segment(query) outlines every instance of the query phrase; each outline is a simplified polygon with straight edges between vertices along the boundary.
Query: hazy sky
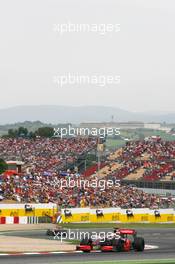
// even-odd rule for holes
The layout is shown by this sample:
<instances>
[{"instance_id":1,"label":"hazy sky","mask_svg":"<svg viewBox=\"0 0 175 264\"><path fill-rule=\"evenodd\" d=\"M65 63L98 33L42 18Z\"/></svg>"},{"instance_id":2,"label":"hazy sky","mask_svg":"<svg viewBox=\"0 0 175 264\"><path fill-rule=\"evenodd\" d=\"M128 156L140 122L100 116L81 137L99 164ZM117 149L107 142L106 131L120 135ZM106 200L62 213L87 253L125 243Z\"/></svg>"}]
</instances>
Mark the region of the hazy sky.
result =
<instances>
[{"instance_id":1,"label":"hazy sky","mask_svg":"<svg viewBox=\"0 0 175 264\"><path fill-rule=\"evenodd\" d=\"M114 106L133 111L175 111L174 99L175 93L175 0L170 0L0 0L0 85L1 93L0 98L1 108L17 105L45 104L64 105L101 105ZM120 75L120 84L112 84L101 87L94 85L67 85L61 88L54 84L53 79L54 75L64 75L69 73L83 75ZM120 32L116 33L112 32L104 35L95 32L75 33L66 33L61 36L53 30L53 25L70 22L77 24L120 24Z\"/></svg>"}]
</instances>

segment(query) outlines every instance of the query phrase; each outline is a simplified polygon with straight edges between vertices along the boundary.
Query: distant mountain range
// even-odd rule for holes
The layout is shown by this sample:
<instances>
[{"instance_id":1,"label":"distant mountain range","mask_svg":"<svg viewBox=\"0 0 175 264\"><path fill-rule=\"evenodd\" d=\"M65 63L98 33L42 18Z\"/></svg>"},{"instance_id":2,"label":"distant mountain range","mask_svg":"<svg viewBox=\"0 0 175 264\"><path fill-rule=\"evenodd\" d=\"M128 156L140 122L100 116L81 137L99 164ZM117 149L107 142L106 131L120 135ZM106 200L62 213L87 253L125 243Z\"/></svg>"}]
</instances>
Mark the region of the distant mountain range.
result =
<instances>
[{"instance_id":1,"label":"distant mountain range","mask_svg":"<svg viewBox=\"0 0 175 264\"><path fill-rule=\"evenodd\" d=\"M4 109L0 109L0 125L7 124L12 124L18 122L30 121L34 121L38 120L45 123L50 123L54 124L63 123L70 123L77 124L83 122L109 122L113 119L114 122L123 121L123 122L130 121L155 122L175 123L175 113L141 113L131 112L117 108L113 107L101 106L81 106L77 107L71 106L60 106L43 105L39 106L18 106Z\"/></svg>"}]
</instances>

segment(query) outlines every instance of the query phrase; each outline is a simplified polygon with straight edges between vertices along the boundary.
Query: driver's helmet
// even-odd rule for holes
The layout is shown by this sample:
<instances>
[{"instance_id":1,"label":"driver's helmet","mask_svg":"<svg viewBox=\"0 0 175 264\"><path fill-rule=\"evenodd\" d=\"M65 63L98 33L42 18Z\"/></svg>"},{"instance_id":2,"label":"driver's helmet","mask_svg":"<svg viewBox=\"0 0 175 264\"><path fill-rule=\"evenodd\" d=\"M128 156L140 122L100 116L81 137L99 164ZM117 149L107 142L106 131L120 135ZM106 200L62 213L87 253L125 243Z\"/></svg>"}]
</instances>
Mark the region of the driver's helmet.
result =
<instances>
[{"instance_id":1,"label":"driver's helmet","mask_svg":"<svg viewBox=\"0 0 175 264\"><path fill-rule=\"evenodd\" d=\"M117 226L115 229L114 227L114 233L115 233L119 232L120 234L120 230Z\"/></svg>"}]
</instances>

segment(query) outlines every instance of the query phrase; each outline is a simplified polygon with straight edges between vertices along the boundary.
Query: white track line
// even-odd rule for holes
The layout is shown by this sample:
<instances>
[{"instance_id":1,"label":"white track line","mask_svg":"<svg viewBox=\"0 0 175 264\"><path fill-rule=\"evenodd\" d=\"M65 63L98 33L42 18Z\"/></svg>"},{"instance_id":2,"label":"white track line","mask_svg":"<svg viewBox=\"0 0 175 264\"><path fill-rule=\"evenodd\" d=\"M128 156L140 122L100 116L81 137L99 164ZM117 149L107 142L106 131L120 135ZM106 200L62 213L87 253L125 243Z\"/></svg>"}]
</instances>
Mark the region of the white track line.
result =
<instances>
[{"instance_id":1,"label":"white track line","mask_svg":"<svg viewBox=\"0 0 175 264\"><path fill-rule=\"evenodd\" d=\"M60 254L69 254L73 253L75 254L84 253L81 251L71 251L67 252L61 251L54 251L52 252L27 252L11 253L0 253L0 256L13 256L28 255L45 255ZM153 245L145 245L145 250L159 249L158 248L160 247ZM96 250L92 252L98 253L102 252L100 250Z\"/></svg>"}]
</instances>

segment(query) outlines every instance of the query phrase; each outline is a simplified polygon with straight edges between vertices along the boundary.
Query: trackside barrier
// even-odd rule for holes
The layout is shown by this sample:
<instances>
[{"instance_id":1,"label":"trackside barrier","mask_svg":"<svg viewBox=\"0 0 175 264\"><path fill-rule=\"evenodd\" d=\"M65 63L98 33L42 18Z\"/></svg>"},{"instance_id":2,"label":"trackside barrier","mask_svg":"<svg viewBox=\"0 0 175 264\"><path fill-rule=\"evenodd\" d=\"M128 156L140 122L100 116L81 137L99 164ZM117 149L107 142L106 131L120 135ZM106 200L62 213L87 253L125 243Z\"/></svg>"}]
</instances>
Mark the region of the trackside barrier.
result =
<instances>
[{"instance_id":1,"label":"trackside barrier","mask_svg":"<svg viewBox=\"0 0 175 264\"><path fill-rule=\"evenodd\" d=\"M53 203L49 203L45 204L0 204L0 217L41 217L52 217L57 213L58 209L57 210L57 205Z\"/></svg>"},{"instance_id":2,"label":"trackside barrier","mask_svg":"<svg viewBox=\"0 0 175 264\"><path fill-rule=\"evenodd\" d=\"M61 211L61 215L62 217L56 220L62 220L60 221L69 223L78 222L90 222L90 208L72 208L70 209L62 209Z\"/></svg>"},{"instance_id":3,"label":"trackside barrier","mask_svg":"<svg viewBox=\"0 0 175 264\"><path fill-rule=\"evenodd\" d=\"M51 219L50 222L49 222L47 218L39 217L29 217L23 216L25 217L0 217L0 224L30 224L47 223L51 223Z\"/></svg>"},{"instance_id":4,"label":"trackside barrier","mask_svg":"<svg viewBox=\"0 0 175 264\"><path fill-rule=\"evenodd\" d=\"M0 217L0 224L6 224L6 217Z\"/></svg>"},{"instance_id":5,"label":"trackside barrier","mask_svg":"<svg viewBox=\"0 0 175 264\"><path fill-rule=\"evenodd\" d=\"M134 209L109 208L100 208L96 209L86 208L69 208L65 209L61 209L61 218L63 223L91 222L92 223L112 222L125 223L175 223L175 210L173 209L156 209L152 210L148 208Z\"/></svg>"},{"instance_id":6,"label":"trackside barrier","mask_svg":"<svg viewBox=\"0 0 175 264\"><path fill-rule=\"evenodd\" d=\"M57 206L53 207L54 204L31 204L27 205L21 204L16 205L14 204L0 204L0 224L34 224L43 223L46 221L43 219L47 219L46 223L50 221L54 218L53 216L57 215L56 220L57 223L78 223L83 222L100 223L104 222L127 223L175 223L175 209L156 209L152 210L147 208L137 209L106 208L95 208L97 209L86 207L88 208L66 208L61 210L61 215L58 211Z\"/></svg>"},{"instance_id":7,"label":"trackside barrier","mask_svg":"<svg viewBox=\"0 0 175 264\"><path fill-rule=\"evenodd\" d=\"M27 217L27 223L30 224L38 224L38 217Z\"/></svg>"},{"instance_id":8,"label":"trackside barrier","mask_svg":"<svg viewBox=\"0 0 175 264\"><path fill-rule=\"evenodd\" d=\"M24 216L25 217L19 217L19 224L27 224L28 222L28 218Z\"/></svg>"},{"instance_id":9,"label":"trackside barrier","mask_svg":"<svg viewBox=\"0 0 175 264\"><path fill-rule=\"evenodd\" d=\"M0 224L26 224L28 223L27 218L28 217L0 217Z\"/></svg>"},{"instance_id":10,"label":"trackside barrier","mask_svg":"<svg viewBox=\"0 0 175 264\"><path fill-rule=\"evenodd\" d=\"M175 222L175 213L174 209L162 209L158 210L150 210L149 217L150 222L167 222L172 223L170 222Z\"/></svg>"},{"instance_id":11,"label":"trackside barrier","mask_svg":"<svg viewBox=\"0 0 175 264\"><path fill-rule=\"evenodd\" d=\"M0 217L0 224L38 224L38 219L40 218L36 217Z\"/></svg>"},{"instance_id":12,"label":"trackside barrier","mask_svg":"<svg viewBox=\"0 0 175 264\"><path fill-rule=\"evenodd\" d=\"M121 220L121 215L120 208L101 208L97 209L90 209L89 214L90 212L90 222L115 222L113 221L117 222L120 222Z\"/></svg>"}]
</instances>

